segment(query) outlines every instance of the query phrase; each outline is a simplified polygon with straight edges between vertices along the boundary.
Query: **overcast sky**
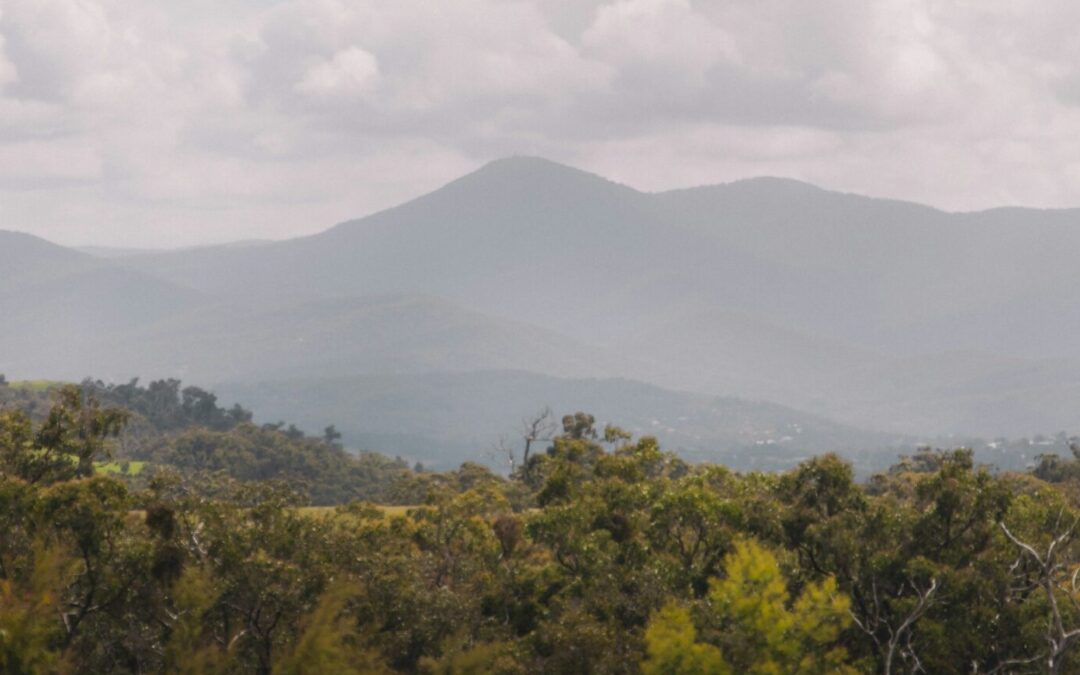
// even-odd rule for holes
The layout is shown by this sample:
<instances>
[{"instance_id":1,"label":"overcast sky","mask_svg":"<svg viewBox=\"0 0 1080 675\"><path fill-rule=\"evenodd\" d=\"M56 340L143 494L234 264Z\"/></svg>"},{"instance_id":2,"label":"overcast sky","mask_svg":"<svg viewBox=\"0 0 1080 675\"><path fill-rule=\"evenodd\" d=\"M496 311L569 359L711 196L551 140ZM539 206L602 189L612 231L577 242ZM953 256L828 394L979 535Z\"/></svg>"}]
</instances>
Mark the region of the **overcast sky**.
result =
<instances>
[{"instance_id":1,"label":"overcast sky","mask_svg":"<svg viewBox=\"0 0 1080 675\"><path fill-rule=\"evenodd\" d=\"M305 234L415 197L495 158L513 154L540 154L649 191L763 175L792 176L834 189L915 200L958 211L1008 204L1051 207L1080 206L1080 4L1074 0L617 0L277 0L0 0L0 228L24 230L67 244L162 246Z\"/></svg>"}]
</instances>

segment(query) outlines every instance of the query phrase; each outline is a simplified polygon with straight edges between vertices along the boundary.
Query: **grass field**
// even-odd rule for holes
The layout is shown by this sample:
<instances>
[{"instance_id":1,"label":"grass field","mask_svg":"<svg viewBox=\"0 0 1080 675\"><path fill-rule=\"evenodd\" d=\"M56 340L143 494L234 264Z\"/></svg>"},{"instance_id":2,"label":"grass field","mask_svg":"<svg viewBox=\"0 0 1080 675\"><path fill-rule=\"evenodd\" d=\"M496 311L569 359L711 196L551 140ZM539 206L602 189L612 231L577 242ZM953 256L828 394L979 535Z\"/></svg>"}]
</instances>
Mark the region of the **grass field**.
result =
<instances>
[{"instance_id":1,"label":"grass field","mask_svg":"<svg viewBox=\"0 0 1080 675\"><path fill-rule=\"evenodd\" d=\"M99 462L95 463L95 472L105 474L135 476L140 474L143 470L146 463L142 461L128 461L126 462L114 461L108 462Z\"/></svg>"},{"instance_id":2,"label":"grass field","mask_svg":"<svg viewBox=\"0 0 1080 675\"><path fill-rule=\"evenodd\" d=\"M315 518L322 518L334 515L337 507L333 506L309 506L298 509L303 515ZM391 518L402 518L407 516L408 512L417 506L395 506L373 505L379 510L383 512L386 517ZM128 512L128 516L138 521L145 517L145 511L141 509L134 509Z\"/></svg>"},{"instance_id":3,"label":"grass field","mask_svg":"<svg viewBox=\"0 0 1080 675\"><path fill-rule=\"evenodd\" d=\"M43 392L62 383L49 380L23 380L19 381L8 382L8 386L13 389L37 392Z\"/></svg>"},{"instance_id":4,"label":"grass field","mask_svg":"<svg viewBox=\"0 0 1080 675\"><path fill-rule=\"evenodd\" d=\"M374 505L378 510L382 511L385 516L391 518L398 518L407 516L409 511L417 506L394 506ZM303 507L299 510L305 515L316 517L324 517L328 515L332 515L337 507L331 506L311 506L307 507Z\"/></svg>"}]
</instances>

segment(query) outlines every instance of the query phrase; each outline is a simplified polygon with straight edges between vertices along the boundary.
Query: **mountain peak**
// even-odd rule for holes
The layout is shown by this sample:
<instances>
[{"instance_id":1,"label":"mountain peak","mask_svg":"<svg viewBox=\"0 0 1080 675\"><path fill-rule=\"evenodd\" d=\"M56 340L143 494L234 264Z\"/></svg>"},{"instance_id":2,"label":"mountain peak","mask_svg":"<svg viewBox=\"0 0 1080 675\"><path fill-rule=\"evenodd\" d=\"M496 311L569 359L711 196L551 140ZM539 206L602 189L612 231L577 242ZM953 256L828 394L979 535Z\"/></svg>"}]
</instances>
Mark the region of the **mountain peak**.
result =
<instances>
[{"instance_id":1,"label":"mountain peak","mask_svg":"<svg viewBox=\"0 0 1080 675\"><path fill-rule=\"evenodd\" d=\"M473 174L507 172L541 174L546 173L565 174L594 175L565 164L560 163L543 157L526 155L511 155L489 161Z\"/></svg>"},{"instance_id":2,"label":"mountain peak","mask_svg":"<svg viewBox=\"0 0 1080 675\"><path fill-rule=\"evenodd\" d=\"M568 188L615 190L631 193L638 193L632 188L609 180L598 175L544 158L533 156L514 155L490 161L475 171L447 184L447 188L466 186L502 190L511 189L516 191L524 188L533 191L564 190Z\"/></svg>"},{"instance_id":3,"label":"mountain peak","mask_svg":"<svg viewBox=\"0 0 1080 675\"><path fill-rule=\"evenodd\" d=\"M813 184L793 178L774 176L759 176L732 181L729 185L767 189L780 189L792 191L797 191L814 192L818 193L827 191L822 188Z\"/></svg>"}]
</instances>

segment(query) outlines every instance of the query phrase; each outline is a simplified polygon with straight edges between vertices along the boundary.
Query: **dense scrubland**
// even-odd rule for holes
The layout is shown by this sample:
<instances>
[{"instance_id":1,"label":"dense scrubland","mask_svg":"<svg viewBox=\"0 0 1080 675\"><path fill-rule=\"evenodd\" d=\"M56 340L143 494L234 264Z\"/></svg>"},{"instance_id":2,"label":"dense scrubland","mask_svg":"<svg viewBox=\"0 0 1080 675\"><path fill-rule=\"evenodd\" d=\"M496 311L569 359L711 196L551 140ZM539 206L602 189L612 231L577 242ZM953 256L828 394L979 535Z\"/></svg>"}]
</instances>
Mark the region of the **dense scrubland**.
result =
<instances>
[{"instance_id":1,"label":"dense scrubland","mask_svg":"<svg viewBox=\"0 0 1080 675\"><path fill-rule=\"evenodd\" d=\"M593 673L1080 672L1074 643L1080 635L1079 459L1043 455L1032 472L1011 473L973 464L970 450L920 451L866 481L856 482L850 465L835 455L815 457L784 473L737 473L713 464L688 464L647 437L637 438L582 413L566 416L551 435L535 426L527 452L506 451L515 461L508 477L471 463L455 471L431 472L373 454L355 456L341 448L334 428L315 438L285 424L257 425L240 405L224 409L209 392L165 380L147 385L0 385L0 672L325 673Z\"/></svg>"}]
</instances>

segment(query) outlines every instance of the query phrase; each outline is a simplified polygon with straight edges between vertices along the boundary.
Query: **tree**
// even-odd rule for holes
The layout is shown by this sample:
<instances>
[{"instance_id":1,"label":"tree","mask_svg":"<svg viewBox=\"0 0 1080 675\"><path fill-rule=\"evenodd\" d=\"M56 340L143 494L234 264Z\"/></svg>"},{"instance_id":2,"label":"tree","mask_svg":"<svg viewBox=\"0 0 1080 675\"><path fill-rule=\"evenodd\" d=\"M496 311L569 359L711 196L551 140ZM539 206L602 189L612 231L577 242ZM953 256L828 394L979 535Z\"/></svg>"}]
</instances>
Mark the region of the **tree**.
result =
<instances>
[{"instance_id":1,"label":"tree","mask_svg":"<svg viewBox=\"0 0 1080 675\"><path fill-rule=\"evenodd\" d=\"M668 604L654 615L645 634L647 658L641 665L643 675L726 675L732 672L731 666L725 661L719 647L697 641L695 627L688 609L676 604Z\"/></svg>"},{"instance_id":2,"label":"tree","mask_svg":"<svg viewBox=\"0 0 1080 675\"><path fill-rule=\"evenodd\" d=\"M582 412L578 412L571 415L567 415L562 418L562 423L564 436L573 439L594 439L598 436L595 427L595 419L593 415Z\"/></svg>"},{"instance_id":3,"label":"tree","mask_svg":"<svg viewBox=\"0 0 1080 675\"><path fill-rule=\"evenodd\" d=\"M303 621L303 630L289 652L279 659L272 671L273 675L301 675L325 673L338 673L342 675L383 675L391 672L375 653L358 648L352 639L353 628L344 611L347 604L358 592L341 583L330 587L324 592L315 608Z\"/></svg>"},{"instance_id":4,"label":"tree","mask_svg":"<svg viewBox=\"0 0 1080 675\"><path fill-rule=\"evenodd\" d=\"M342 438L342 434L338 431L334 425L329 425L324 429L323 436L323 440L326 445L334 447L341 447L339 442Z\"/></svg>"},{"instance_id":5,"label":"tree","mask_svg":"<svg viewBox=\"0 0 1080 675\"><path fill-rule=\"evenodd\" d=\"M1049 541L1043 551L1028 543L1023 541L1013 534L1003 521L999 523L1001 530L1018 549L1020 558L1012 567L1019 570L1025 561L1032 565L1034 583L1043 592L1048 608L1045 635L1047 650L1042 657L1047 673L1056 674L1061 672L1070 649L1080 638L1080 625L1066 626L1067 615L1060 605L1065 600L1069 601L1071 613L1075 615L1080 609L1080 580L1080 566L1074 557L1071 561L1066 557L1068 550L1073 542L1080 519L1074 516L1063 523L1060 512Z\"/></svg>"},{"instance_id":6,"label":"tree","mask_svg":"<svg viewBox=\"0 0 1080 675\"><path fill-rule=\"evenodd\" d=\"M524 449L521 463L524 474L523 478L528 482L528 472L530 468L530 457L533 443L550 441L555 431L555 427L552 410L547 406L536 415L523 421L522 426L522 434L524 442ZM511 474L514 470L513 458L511 453Z\"/></svg>"},{"instance_id":7,"label":"tree","mask_svg":"<svg viewBox=\"0 0 1080 675\"><path fill-rule=\"evenodd\" d=\"M54 617L61 611L66 570L71 561L57 548L49 549L39 542L34 548L29 573L24 579L14 579L0 576L0 673L49 673L66 672L71 666L56 647L60 640L60 626Z\"/></svg>"},{"instance_id":8,"label":"tree","mask_svg":"<svg viewBox=\"0 0 1080 675\"><path fill-rule=\"evenodd\" d=\"M760 673L856 673L849 664L846 649L837 645L840 634L850 623L849 600L837 590L835 578L807 585L793 602L790 597L776 556L750 539L736 544L735 551L725 558L726 578L713 580L707 600L701 608L702 641L710 646L698 646L695 624L687 620L689 613L670 603L651 619L646 635L649 657L643 665L645 672L666 673L700 672L706 664L717 672ZM684 665L691 670L678 669Z\"/></svg>"},{"instance_id":9,"label":"tree","mask_svg":"<svg viewBox=\"0 0 1080 675\"><path fill-rule=\"evenodd\" d=\"M936 599L939 583L938 579L932 577L922 588L914 581L909 582L910 591L909 602L905 604L905 610L894 618L885 606L876 586L872 589L869 607L859 613L853 612L852 617L857 626L873 640L881 656L883 675L891 675L898 656L906 662L911 662L911 672L920 672L924 670L913 642L915 624L931 607Z\"/></svg>"},{"instance_id":10,"label":"tree","mask_svg":"<svg viewBox=\"0 0 1080 675\"><path fill-rule=\"evenodd\" d=\"M29 416L18 410L0 414L0 468L31 483L48 483L66 480L73 477L86 477L94 474L94 461L111 456L111 440L121 432L131 415L128 411L117 408L102 408L96 398L85 395L79 387L67 384L55 393L55 401L41 425L35 430Z\"/></svg>"}]
</instances>

